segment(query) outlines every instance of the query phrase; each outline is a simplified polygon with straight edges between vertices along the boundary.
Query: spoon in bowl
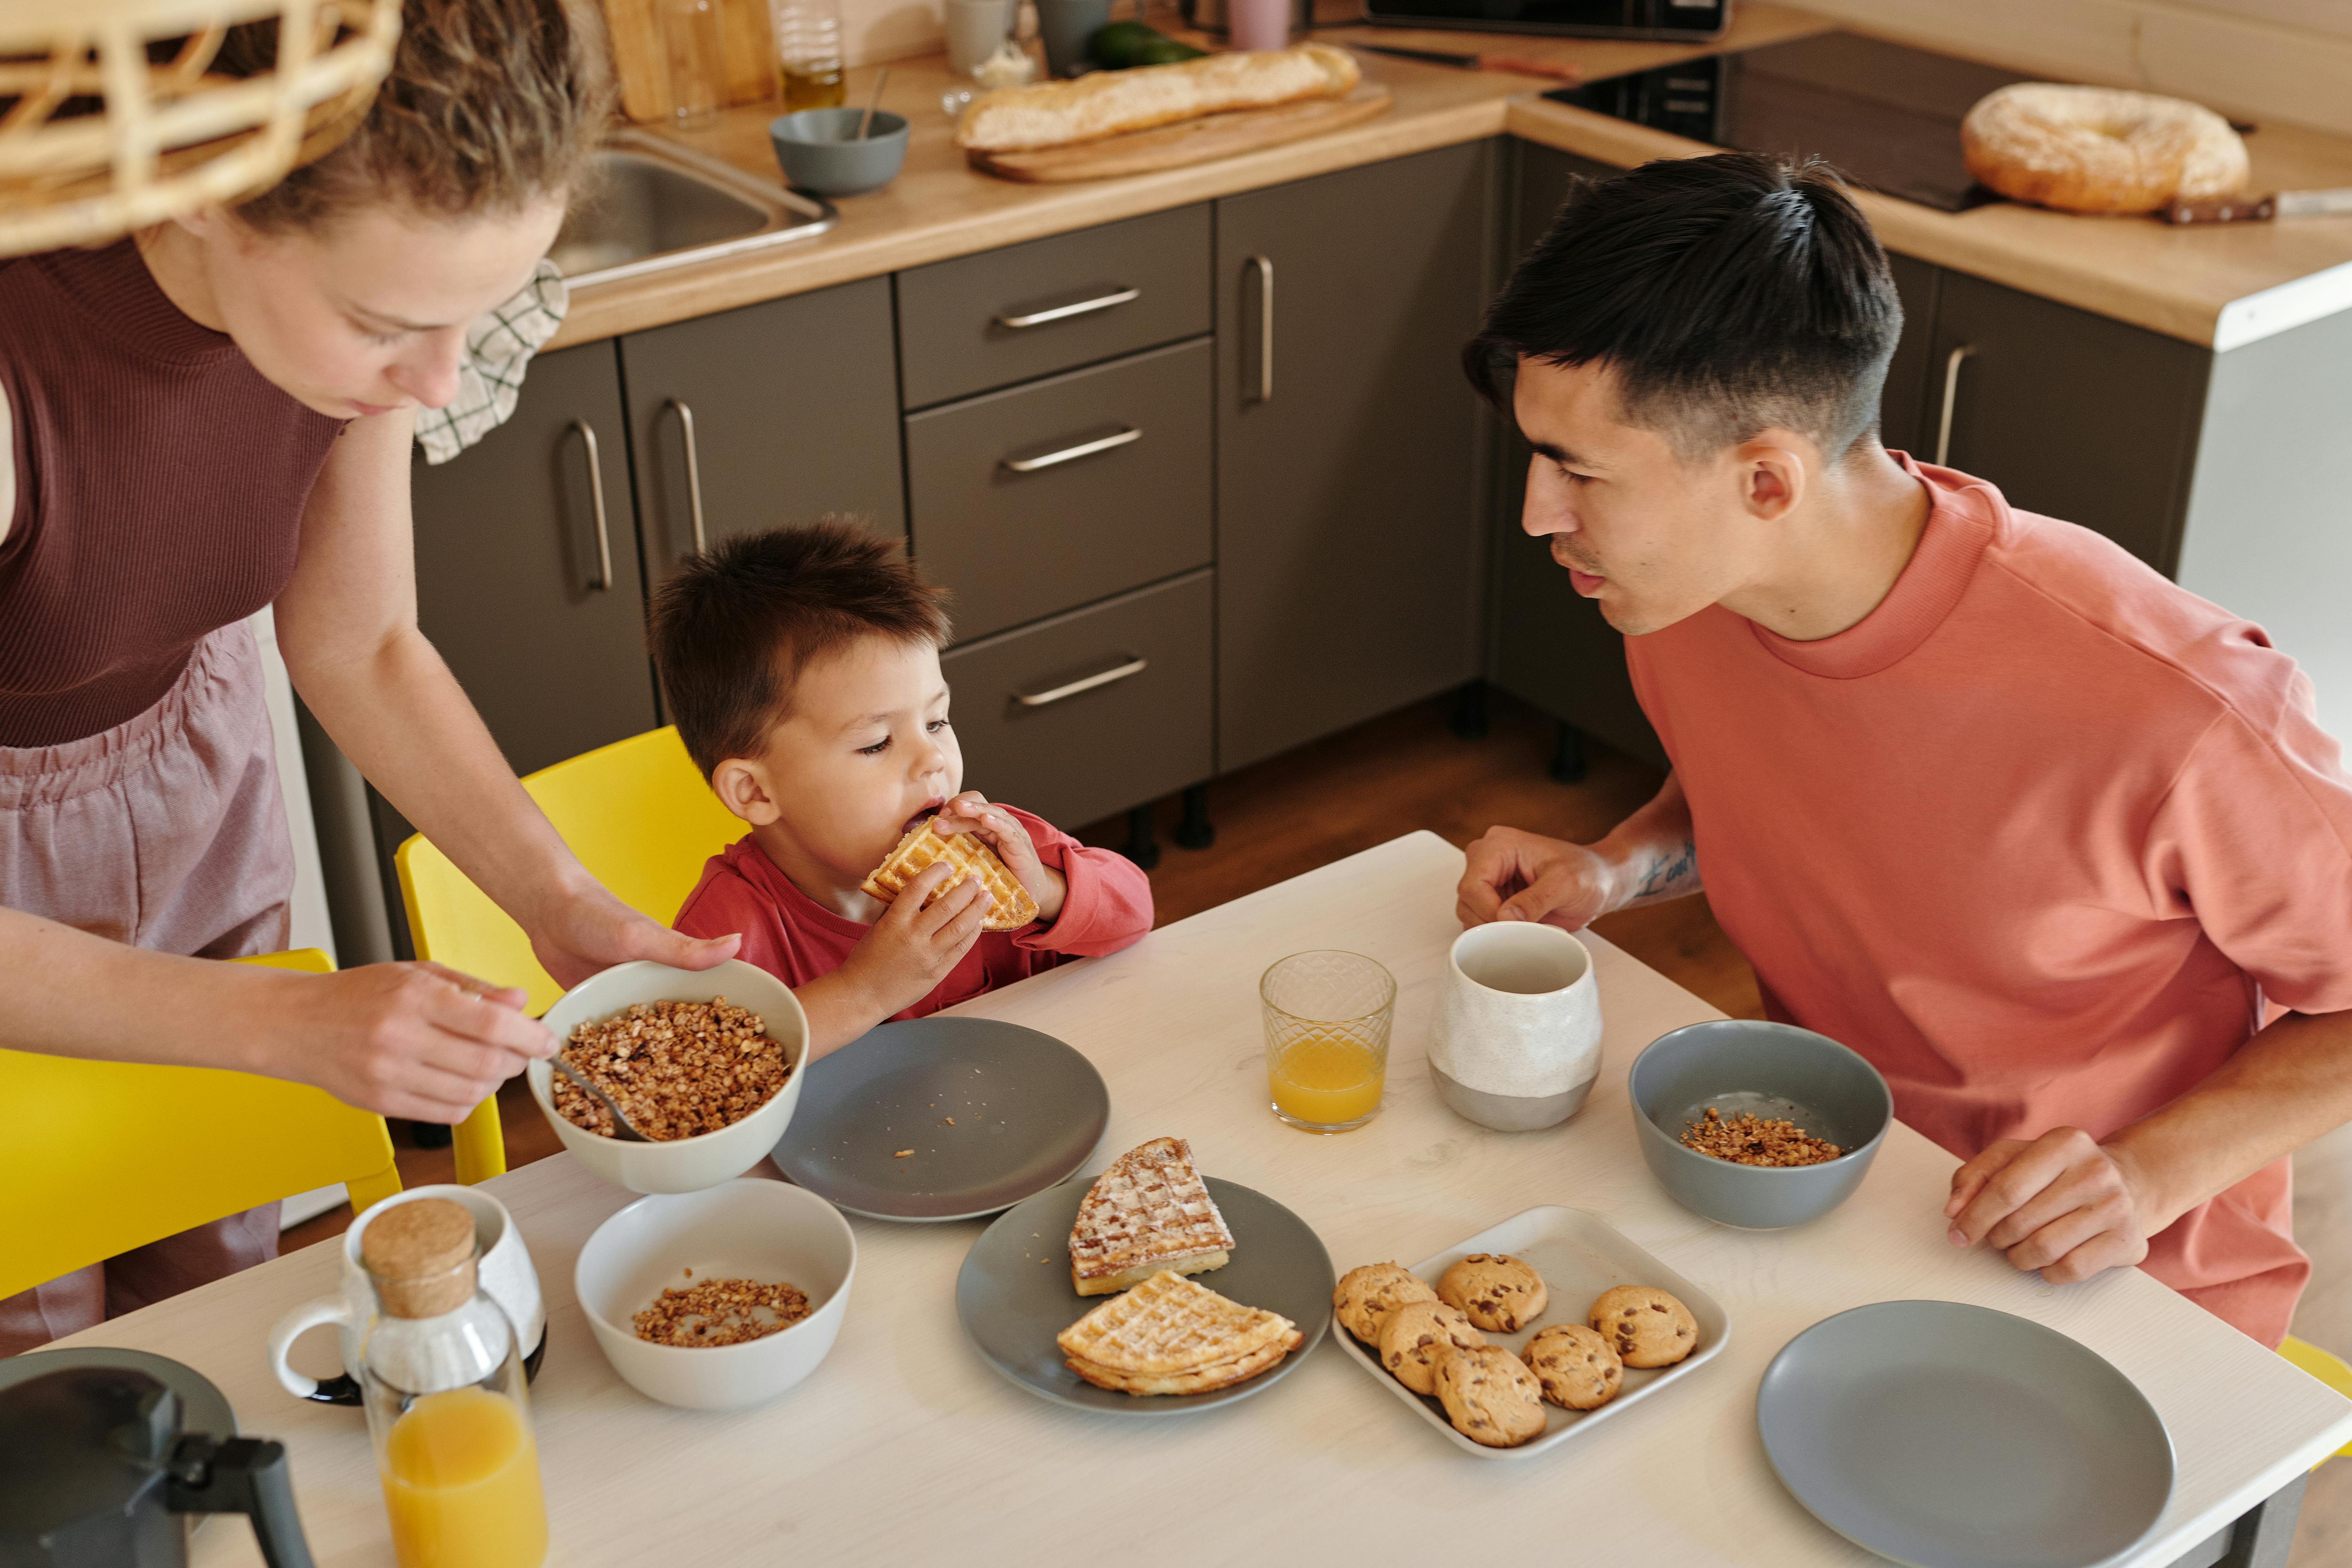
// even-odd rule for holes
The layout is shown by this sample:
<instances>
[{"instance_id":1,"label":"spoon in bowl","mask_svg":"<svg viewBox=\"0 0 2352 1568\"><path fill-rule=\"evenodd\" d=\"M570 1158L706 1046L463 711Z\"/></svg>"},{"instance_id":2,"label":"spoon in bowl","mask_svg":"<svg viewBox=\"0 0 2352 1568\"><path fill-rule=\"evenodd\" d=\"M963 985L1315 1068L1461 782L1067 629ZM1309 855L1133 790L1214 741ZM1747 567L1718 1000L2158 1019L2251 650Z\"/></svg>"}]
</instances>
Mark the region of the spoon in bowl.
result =
<instances>
[{"instance_id":1,"label":"spoon in bowl","mask_svg":"<svg viewBox=\"0 0 2352 1568\"><path fill-rule=\"evenodd\" d=\"M651 1142L646 1136L635 1128L620 1106L561 1055L548 1058L551 1068L562 1075L608 1111L613 1119L614 1135L618 1142Z\"/></svg>"},{"instance_id":2,"label":"spoon in bowl","mask_svg":"<svg viewBox=\"0 0 2352 1568\"><path fill-rule=\"evenodd\" d=\"M884 67L879 70L860 121L856 140L869 139L870 123L878 105L878 101L889 75L889 68Z\"/></svg>"}]
</instances>

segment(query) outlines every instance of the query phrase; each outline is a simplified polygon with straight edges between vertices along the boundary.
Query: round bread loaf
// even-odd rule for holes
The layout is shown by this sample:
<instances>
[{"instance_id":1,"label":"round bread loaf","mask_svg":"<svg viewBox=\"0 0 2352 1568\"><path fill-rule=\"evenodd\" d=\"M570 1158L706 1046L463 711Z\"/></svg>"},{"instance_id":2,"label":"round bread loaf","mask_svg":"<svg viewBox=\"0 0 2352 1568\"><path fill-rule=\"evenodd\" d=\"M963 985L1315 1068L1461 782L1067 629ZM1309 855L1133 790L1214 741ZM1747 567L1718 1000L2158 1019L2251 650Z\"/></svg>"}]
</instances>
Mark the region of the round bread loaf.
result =
<instances>
[{"instance_id":1,"label":"round bread loaf","mask_svg":"<svg viewBox=\"0 0 2352 1568\"><path fill-rule=\"evenodd\" d=\"M2149 213L2177 199L2194 200L2230 194L2244 186L2250 170L2244 143L2221 115L2185 100L2135 91L2043 83L2020 83L1999 89L1974 104L1961 125L1965 163L1975 179L2006 197L2078 213L2118 215Z\"/></svg>"}]
</instances>

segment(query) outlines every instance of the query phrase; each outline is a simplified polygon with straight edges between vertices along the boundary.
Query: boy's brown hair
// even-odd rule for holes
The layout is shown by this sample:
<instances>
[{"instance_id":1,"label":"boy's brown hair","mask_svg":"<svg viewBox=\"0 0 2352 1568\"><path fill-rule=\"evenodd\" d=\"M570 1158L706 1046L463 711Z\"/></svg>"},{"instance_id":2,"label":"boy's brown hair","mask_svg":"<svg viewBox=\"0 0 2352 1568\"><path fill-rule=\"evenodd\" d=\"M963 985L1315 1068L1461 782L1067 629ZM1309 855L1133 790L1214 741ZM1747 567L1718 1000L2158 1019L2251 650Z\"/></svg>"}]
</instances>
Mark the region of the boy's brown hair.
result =
<instances>
[{"instance_id":1,"label":"boy's brown hair","mask_svg":"<svg viewBox=\"0 0 2352 1568\"><path fill-rule=\"evenodd\" d=\"M943 647L950 634L944 591L925 582L896 542L873 533L855 519L835 516L813 523L731 537L694 556L653 595L649 640L669 712L689 753L708 778L723 760L757 755L770 729L788 717L793 689L809 663L867 636Z\"/></svg>"},{"instance_id":2,"label":"boy's brown hair","mask_svg":"<svg viewBox=\"0 0 2352 1568\"><path fill-rule=\"evenodd\" d=\"M436 217L507 216L548 197L562 199L584 184L592 154L618 103L606 33L594 0L403 0L403 28L390 72L362 118L338 146L236 207L240 218L263 232L315 231L355 208L396 199ZM215 64L224 74L247 77L275 67L277 24L244 24L229 29Z\"/></svg>"}]
</instances>

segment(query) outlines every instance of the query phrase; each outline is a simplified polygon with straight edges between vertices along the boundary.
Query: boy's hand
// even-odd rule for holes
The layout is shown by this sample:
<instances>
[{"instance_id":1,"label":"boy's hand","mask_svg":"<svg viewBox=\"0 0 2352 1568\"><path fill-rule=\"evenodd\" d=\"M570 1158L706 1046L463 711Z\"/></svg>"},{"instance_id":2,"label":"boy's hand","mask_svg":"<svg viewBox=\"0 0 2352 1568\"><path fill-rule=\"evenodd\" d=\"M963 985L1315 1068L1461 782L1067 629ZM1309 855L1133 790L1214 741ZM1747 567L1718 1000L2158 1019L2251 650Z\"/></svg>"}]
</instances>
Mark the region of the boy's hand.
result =
<instances>
[{"instance_id":1,"label":"boy's hand","mask_svg":"<svg viewBox=\"0 0 2352 1568\"><path fill-rule=\"evenodd\" d=\"M990 804L979 791L966 791L942 805L937 817L942 833L970 832L986 842L1039 906L1038 924L1051 925L1061 910L1066 896L1066 879L1044 864L1028 832L1010 812Z\"/></svg>"},{"instance_id":2,"label":"boy's hand","mask_svg":"<svg viewBox=\"0 0 2352 1568\"><path fill-rule=\"evenodd\" d=\"M945 979L975 943L992 899L978 880L970 879L925 908L925 903L955 869L942 861L925 868L895 900L856 945L838 973L855 979L879 1018L888 1018L922 999Z\"/></svg>"}]
</instances>

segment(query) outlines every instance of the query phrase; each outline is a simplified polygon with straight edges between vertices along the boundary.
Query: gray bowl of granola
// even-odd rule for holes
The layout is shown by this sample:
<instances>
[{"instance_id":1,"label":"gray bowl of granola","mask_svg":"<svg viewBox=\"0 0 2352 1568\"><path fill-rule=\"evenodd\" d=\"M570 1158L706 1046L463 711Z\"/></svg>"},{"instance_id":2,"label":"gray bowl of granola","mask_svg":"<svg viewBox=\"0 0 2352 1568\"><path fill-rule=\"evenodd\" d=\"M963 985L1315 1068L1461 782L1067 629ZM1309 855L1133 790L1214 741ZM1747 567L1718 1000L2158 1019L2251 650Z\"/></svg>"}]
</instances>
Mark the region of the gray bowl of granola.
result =
<instances>
[{"instance_id":1,"label":"gray bowl of granola","mask_svg":"<svg viewBox=\"0 0 2352 1568\"><path fill-rule=\"evenodd\" d=\"M798 1100L809 1047L806 1017L787 986L756 966L733 959L709 970L693 973L643 960L607 969L565 993L541 1020L563 1040L565 1058L614 1100L649 1142L623 1142L609 1135L610 1116L540 1060L526 1069L530 1091L565 1147L593 1174L643 1194L698 1192L739 1176L761 1162L785 1131Z\"/></svg>"},{"instance_id":2,"label":"gray bowl of granola","mask_svg":"<svg viewBox=\"0 0 2352 1568\"><path fill-rule=\"evenodd\" d=\"M1856 1052L1823 1036L1789 1025L1727 1018L1692 1026L1663 1035L1638 1056L1628 1074L1628 1097L1644 1161L1672 1197L1705 1217L1744 1229L1778 1229L1816 1219L1842 1204L1857 1188L1893 1121L1891 1094L1882 1075Z\"/></svg>"}]
</instances>

